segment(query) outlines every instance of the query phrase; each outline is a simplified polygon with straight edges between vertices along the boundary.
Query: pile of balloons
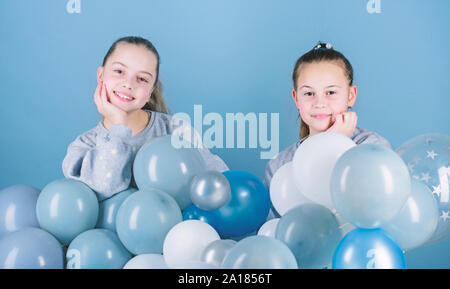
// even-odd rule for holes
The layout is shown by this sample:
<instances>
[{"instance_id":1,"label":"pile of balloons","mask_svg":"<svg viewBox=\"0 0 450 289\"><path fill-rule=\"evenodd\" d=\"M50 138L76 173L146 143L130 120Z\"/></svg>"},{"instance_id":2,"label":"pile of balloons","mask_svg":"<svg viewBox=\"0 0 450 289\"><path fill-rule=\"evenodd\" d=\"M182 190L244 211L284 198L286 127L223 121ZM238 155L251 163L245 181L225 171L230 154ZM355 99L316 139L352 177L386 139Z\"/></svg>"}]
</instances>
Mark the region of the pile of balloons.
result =
<instances>
[{"instance_id":1,"label":"pile of balloons","mask_svg":"<svg viewBox=\"0 0 450 289\"><path fill-rule=\"evenodd\" d=\"M100 202L93 191L84 183L69 179L54 180L41 190L25 185L16 185L0 190L0 268L148 268L200 268L268 269L327 268L406 268L403 251L446 238L449 234L449 161L450 137L435 134L416 137L402 146L395 152L379 145L365 144L357 146L346 136L330 133L322 133L309 138L297 149L293 160L277 170L270 184L270 192L257 177L246 171L232 170L221 173L207 170L198 149L174 148L169 135L157 138L142 147L136 156L133 166L133 174L138 188L130 188ZM281 217L267 220L271 204Z\"/></svg>"},{"instance_id":2,"label":"pile of balloons","mask_svg":"<svg viewBox=\"0 0 450 289\"><path fill-rule=\"evenodd\" d=\"M274 236L287 244L296 257L300 268L406 268L404 252L448 237L450 221L449 212L450 136L435 134L421 135L405 143L396 152L383 146L374 144L363 144L358 146L350 139L340 134L326 132L311 137L305 140L297 150L292 161L278 169L272 179L270 186L271 201L281 218L271 220L262 226L263 234Z\"/></svg>"}]
</instances>

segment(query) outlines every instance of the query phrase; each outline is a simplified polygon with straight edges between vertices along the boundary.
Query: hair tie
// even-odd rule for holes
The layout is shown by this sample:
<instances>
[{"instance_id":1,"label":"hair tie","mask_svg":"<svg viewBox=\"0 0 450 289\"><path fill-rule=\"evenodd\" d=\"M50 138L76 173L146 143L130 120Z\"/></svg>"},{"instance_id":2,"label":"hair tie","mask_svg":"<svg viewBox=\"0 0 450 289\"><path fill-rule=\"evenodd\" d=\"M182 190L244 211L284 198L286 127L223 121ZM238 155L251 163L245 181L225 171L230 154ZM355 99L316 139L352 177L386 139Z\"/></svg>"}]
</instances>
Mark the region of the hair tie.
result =
<instances>
[{"instance_id":1,"label":"hair tie","mask_svg":"<svg viewBox=\"0 0 450 289\"><path fill-rule=\"evenodd\" d=\"M332 49L333 47L331 43L321 43L317 44L314 48L315 49Z\"/></svg>"}]
</instances>

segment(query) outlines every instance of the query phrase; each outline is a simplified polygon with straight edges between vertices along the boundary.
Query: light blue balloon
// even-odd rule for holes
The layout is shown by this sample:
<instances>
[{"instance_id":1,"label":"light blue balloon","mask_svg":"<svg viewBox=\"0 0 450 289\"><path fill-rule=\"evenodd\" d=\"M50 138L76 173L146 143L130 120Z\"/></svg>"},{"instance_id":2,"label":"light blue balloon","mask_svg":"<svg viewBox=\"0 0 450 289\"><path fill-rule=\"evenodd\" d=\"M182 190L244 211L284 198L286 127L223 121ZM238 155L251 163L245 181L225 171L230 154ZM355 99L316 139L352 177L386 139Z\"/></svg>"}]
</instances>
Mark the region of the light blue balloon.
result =
<instances>
[{"instance_id":1,"label":"light blue balloon","mask_svg":"<svg viewBox=\"0 0 450 289\"><path fill-rule=\"evenodd\" d=\"M70 244L67 250L66 255L67 264L66 269L120 269L133 257L122 244L115 233L107 229L93 229L82 233L75 238Z\"/></svg>"},{"instance_id":2,"label":"light blue balloon","mask_svg":"<svg viewBox=\"0 0 450 289\"><path fill-rule=\"evenodd\" d=\"M97 222L99 208L97 196L88 186L81 182L70 179L60 179L52 182L45 186L41 192L37 201L36 208L36 215L41 228L49 232L59 240L64 245L68 245L76 236L85 231L93 228Z\"/></svg>"},{"instance_id":3,"label":"light blue balloon","mask_svg":"<svg viewBox=\"0 0 450 289\"><path fill-rule=\"evenodd\" d=\"M141 147L137 154L133 164L133 171L136 184L140 190L154 188L159 189L169 194L175 199L182 210L189 206L192 202L190 198L190 188L191 182L194 176L203 172L206 170L204 161L198 149L192 148L175 148L171 142L171 135L166 135L155 139Z\"/></svg>"},{"instance_id":4,"label":"light blue balloon","mask_svg":"<svg viewBox=\"0 0 450 289\"><path fill-rule=\"evenodd\" d=\"M427 244L435 243L450 237L450 144L450 136L448 135L430 133L417 136L401 145L396 151L406 163L412 178L422 182L430 189L432 194L438 203L439 213L439 218L437 227L434 233L426 243Z\"/></svg>"},{"instance_id":5,"label":"light blue balloon","mask_svg":"<svg viewBox=\"0 0 450 289\"><path fill-rule=\"evenodd\" d=\"M345 152L338 160L333 170L331 177L330 187L332 199L336 209L345 220L347 220L357 227L370 228L376 228L389 221L397 215L406 202L410 194L411 188L411 182L407 167L400 157L393 151L383 146L375 144L363 144L352 148Z\"/></svg>"},{"instance_id":6,"label":"light blue balloon","mask_svg":"<svg viewBox=\"0 0 450 289\"><path fill-rule=\"evenodd\" d=\"M2 238L0 240L0 269L63 269L64 265L63 250L61 244L50 234L42 229L29 227L7 234Z\"/></svg>"},{"instance_id":7,"label":"light blue balloon","mask_svg":"<svg viewBox=\"0 0 450 289\"><path fill-rule=\"evenodd\" d=\"M123 202L118 211L116 217L116 231L121 241L127 249L135 255L155 253L156 254L162 254L164 239L171 228L182 220L181 210L175 200L168 194L157 189L141 189L131 195Z\"/></svg>"},{"instance_id":8,"label":"light blue balloon","mask_svg":"<svg viewBox=\"0 0 450 289\"><path fill-rule=\"evenodd\" d=\"M330 264L335 249L341 238L341 231L339 228L339 224L334 214L327 208L321 205L309 203L300 205L289 210L279 220L275 233L275 237L285 243L295 255L299 268L313 268L320 269L325 267Z\"/></svg>"},{"instance_id":9,"label":"light blue balloon","mask_svg":"<svg viewBox=\"0 0 450 289\"><path fill-rule=\"evenodd\" d=\"M138 190L134 188L130 188L126 190L116 194L112 197L105 200L99 203L99 216L97 222L96 228L101 228L108 229L116 233L116 223L115 225L117 211L125 199L133 193Z\"/></svg>"},{"instance_id":10,"label":"light blue balloon","mask_svg":"<svg viewBox=\"0 0 450 289\"><path fill-rule=\"evenodd\" d=\"M37 220L35 208L40 191L39 189L26 185L15 185L5 188L0 191L0 238L6 234L28 227L35 227L39 228L39 224Z\"/></svg>"},{"instance_id":11,"label":"light blue balloon","mask_svg":"<svg viewBox=\"0 0 450 289\"><path fill-rule=\"evenodd\" d=\"M426 242L433 234L437 226L439 217L437 202L433 197L429 188L424 184L416 180L412 179L412 183L411 194L405 205L396 217L386 224L380 227L392 235L399 244L403 250L410 250L420 246Z\"/></svg>"},{"instance_id":12,"label":"light blue balloon","mask_svg":"<svg viewBox=\"0 0 450 289\"><path fill-rule=\"evenodd\" d=\"M226 269L297 269L297 264L296 259L292 252L284 243L277 239L265 236L261 236L251 236L243 239L233 246L228 252L223 260L221 268Z\"/></svg>"},{"instance_id":13,"label":"light blue balloon","mask_svg":"<svg viewBox=\"0 0 450 289\"><path fill-rule=\"evenodd\" d=\"M243 236L259 229L265 222L269 213L270 207L270 198L268 190L258 177L248 172L239 170L224 171L223 174L229 181L231 189L231 196L226 204L216 210L209 211L214 216L218 226L214 227L222 238L230 238Z\"/></svg>"},{"instance_id":14,"label":"light blue balloon","mask_svg":"<svg viewBox=\"0 0 450 289\"><path fill-rule=\"evenodd\" d=\"M406 263L404 255L399 245L388 233L381 229L370 229L356 228L345 236L341 241L336 249L333 257L332 266L333 269L406 269Z\"/></svg>"}]
</instances>

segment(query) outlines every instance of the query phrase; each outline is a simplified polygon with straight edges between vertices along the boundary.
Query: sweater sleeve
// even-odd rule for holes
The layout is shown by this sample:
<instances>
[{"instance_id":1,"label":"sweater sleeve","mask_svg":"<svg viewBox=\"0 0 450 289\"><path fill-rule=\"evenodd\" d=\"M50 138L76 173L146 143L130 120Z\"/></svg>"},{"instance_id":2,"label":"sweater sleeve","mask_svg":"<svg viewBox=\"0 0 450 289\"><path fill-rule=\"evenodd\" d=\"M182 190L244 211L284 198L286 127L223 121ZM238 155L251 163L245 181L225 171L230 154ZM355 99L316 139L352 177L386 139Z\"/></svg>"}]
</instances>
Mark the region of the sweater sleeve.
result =
<instances>
[{"instance_id":1,"label":"sweater sleeve","mask_svg":"<svg viewBox=\"0 0 450 289\"><path fill-rule=\"evenodd\" d=\"M130 185L132 174L132 150L127 141L131 136L131 129L123 125L112 125L106 136L100 136L91 131L77 137L69 146L65 157L62 164L63 173L65 177L83 182L96 192L98 197L99 201L106 199L121 191L126 190Z\"/></svg>"}]
</instances>

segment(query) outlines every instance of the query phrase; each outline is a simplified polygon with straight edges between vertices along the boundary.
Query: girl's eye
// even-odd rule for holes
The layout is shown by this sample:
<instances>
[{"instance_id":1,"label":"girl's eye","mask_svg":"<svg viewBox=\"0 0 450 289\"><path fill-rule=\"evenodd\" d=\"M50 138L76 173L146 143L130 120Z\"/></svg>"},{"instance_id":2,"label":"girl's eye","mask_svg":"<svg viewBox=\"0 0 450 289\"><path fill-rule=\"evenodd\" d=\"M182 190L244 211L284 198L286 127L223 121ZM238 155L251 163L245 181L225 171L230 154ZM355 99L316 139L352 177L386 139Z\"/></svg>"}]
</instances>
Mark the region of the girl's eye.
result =
<instances>
[{"instance_id":1,"label":"girl's eye","mask_svg":"<svg viewBox=\"0 0 450 289\"><path fill-rule=\"evenodd\" d=\"M118 69L117 69L113 71L119 74L123 73L122 72L122 70Z\"/></svg>"},{"instance_id":2,"label":"girl's eye","mask_svg":"<svg viewBox=\"0 0 450 289\"><path fill-rule=\"evenodd\" d=\"M332 95L336 94L336 91L328 91L328 95Z\"/></svg>"},{"instance_id":3,"label":"girl's eye","mask_svg":"<svg viewBox=\"0 0 450 289\"><path fill-rule=\"evenodd\" d=\"M148 83L148 80L144 78L140 77L139 76L138 80L143 82Z\"/></svg>"},{"instance_id":4,"label":"girl's eye","mask_svg":"<svg viewBox=\"0 0 450 289\"><path fill-rule=\"evenodd\" d=\"M313 92L307 92L303 94L306 96L313 96Z\"/></svg>"}]
</instances>

